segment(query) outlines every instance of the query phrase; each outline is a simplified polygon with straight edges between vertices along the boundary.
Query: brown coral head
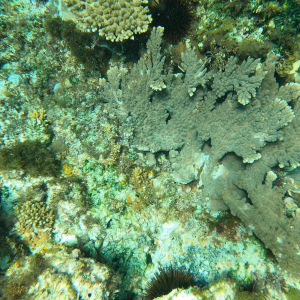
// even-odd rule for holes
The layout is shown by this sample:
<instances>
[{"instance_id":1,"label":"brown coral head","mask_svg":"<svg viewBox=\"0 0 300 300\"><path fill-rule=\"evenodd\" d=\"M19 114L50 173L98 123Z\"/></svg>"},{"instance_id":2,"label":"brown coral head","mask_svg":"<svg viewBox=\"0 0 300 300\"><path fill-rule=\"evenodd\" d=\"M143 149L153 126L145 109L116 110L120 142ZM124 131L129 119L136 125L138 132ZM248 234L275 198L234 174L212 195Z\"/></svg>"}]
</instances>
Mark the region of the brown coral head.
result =
<instances>
[{"instance_id":1,"label":"brown coral head","mask_svg":"<svg viewBox=\"0 0 300 300\"><path fill-rule=\"evenodd\" d=\"M164 27L164 38L169 42L174 44L178 42L184 38L189 32L191 28L192 23L195 18L193 8L188 0L152 0L149 4L150 11L153 19L152 24L154 27L160 26Z\"/></svg>"},{"instance_id":2,"label":"brown coral head","mask_svg":"<svg viewBox=\"0 0 300 300\"><path fill-rule=\"evenodd\" d=\"M145 291L144 298L146 300L151 300L161 296L169 294L173 289L180 288L186 289L192 286L198 285L193 273L189 270L187 270L181 267L179 268L174 268L171 266L163 268L159 268L159 272L155 273L153 278L147 283L147 287Z\"/></svg>"}]
</instances>

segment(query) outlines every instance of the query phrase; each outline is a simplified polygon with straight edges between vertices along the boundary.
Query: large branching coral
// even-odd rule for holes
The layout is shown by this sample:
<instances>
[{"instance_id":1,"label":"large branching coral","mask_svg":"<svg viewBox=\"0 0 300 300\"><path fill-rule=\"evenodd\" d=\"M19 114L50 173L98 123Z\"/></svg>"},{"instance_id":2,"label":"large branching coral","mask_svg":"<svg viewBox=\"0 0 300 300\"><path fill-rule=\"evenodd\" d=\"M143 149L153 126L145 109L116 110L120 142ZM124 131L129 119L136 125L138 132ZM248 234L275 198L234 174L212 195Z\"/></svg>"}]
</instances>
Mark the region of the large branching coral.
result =
<instances>
[{"instance_id":1,"label":"large branching coral","mask_svg":"<svg viewBox=\"0 0 300 300\"><path fill-rule=\"evenodd\" d=\"M162 39L163 31L162 26L154 29L147 44L148 51L145 56L132 69L130 73L114 66L108 73L108 80L100 80L100 85L104 91L103 95L109 102L110 111L115 113L119 117L123 124L127 124L133 127L135 131L134 136L135 145L140 149L155 152L162 150L169 150L178 148L184 144L183 137L187 135L189 130L193 125L194 116L189 116L190 112L194 110L196 104L195 100L190 100L189 93L193 93L195 86L191 79L191 75L184 78L180 76L175 79L173 73L163 74L163 66L165 58L160 53L160 44ZM199 63L199 69L202 78L204 75L203 63ZM182 119L185 119L186 125L182 126Z\"/></svg>"},{"instance_id":2,"label":"large branching coral","mask_svg":"<svg viewBox=\"0 0 300 300\"><path fill-rule=\"evenodd\" d=\"M237 66L237 57L230 57L227 65L224 71L220 71L214 75L214 81L212 87L217 96L220 97L224 96L229 90L233 90L237 93L238 97L238 102L244 105L248 104L250 102L251 98L256 96L256 89L260 86L263 79L267 72L263 72L260 68L260 72L257 72L256 76L249 76L250 74L254 74L259 63L260 59L253 60L250 56L247 61L245 61L239 66Z\"/></svg>"},{"instance_id":3,"label":"large branching coral","mask_svg":"<svg viewBox=\"0 0 300 300\"><path fill-rule=\"evenodd\" d=\"M148 45L148 53L133 68L129 73L124 69L112 68L108 73L108 80L100 79L104 98L108 100L110 111L118 115L123 124L129 124L134 130L134 143L139 149L153 152L174 150L182 146L197 145L200 150L206 140L211 139L214 146L214 155L218 160L226 153L232 151L243 158L243 162L252 162L260 157L259 151L269 142L277 141L281 133L277 131L286 125L293 119L294 115L286 100L274 94L268 96L264 90L255 98L258 89L262 83L267 71L262 68L257 69L258 61L251 59L239 66L236 65L236 59L232 58L223 72L206 72L203 61L197 59L195 51L189 47L182 56L185 75L181 74L163 73L164 58L160 53L160 46L163 29L159 27L153 30ZM206 88L211 77L212 81L210 88ZM199 85L203 87L195 91ZM251 98L251 103L247 104Z\"/></svg>"},{"instance_id":4,"label":"large branching coral","mask_svg":"<svg viewBox=\"0 0 300 300\"><path fill-rule=\"evenodd\" d=\"M130 70L114 67L109 71L107 80L100 80L102 95L107 101L107 109L119 118L124 129L130 127L133 131L133 142L138 149L154 152L163 150L169 151L175 179L179 182L186 184L196 179L197 173L196 164L202 164L205 159L205 166L200 179L204 187L203 198L228 205L234 215L242 219L251 232L252 231L271 249L282 266L295 275L300 266L299 242L296 238L300 233L299 213L287 217L284 205L284 198L289 188L288 184L277 188L273 183L277 175L272 171L275 166L296 168L300 163L299 139L300 131L299 110L300 84L293 83L279 87L274 77L276 57L270 57L263 65L250 57L238 67L236 58L230 58L224 70L207 72L204 62L198 59L194 50L188 45L187 50L182 55L182 68L185 74L175 74L163 71L164 58L160 51L160 45L163 31L160 27L153 29L148 44L148 53ZM208 145L209 151L203 152L204 144Z\"/></svg>"}]
</instances>

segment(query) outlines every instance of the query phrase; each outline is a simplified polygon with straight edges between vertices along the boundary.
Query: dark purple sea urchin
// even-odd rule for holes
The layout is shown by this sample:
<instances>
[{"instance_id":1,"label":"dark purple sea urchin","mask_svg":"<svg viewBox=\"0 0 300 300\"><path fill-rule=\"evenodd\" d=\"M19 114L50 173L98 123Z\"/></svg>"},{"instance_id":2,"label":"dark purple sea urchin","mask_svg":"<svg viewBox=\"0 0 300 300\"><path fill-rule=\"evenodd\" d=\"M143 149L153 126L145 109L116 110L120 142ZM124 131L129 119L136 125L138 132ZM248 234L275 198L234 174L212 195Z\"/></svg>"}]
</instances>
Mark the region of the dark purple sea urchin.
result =
<instances>
[{"instance_id":1,"label":"dark purple sea urchin","mask_svg":"<svg viewBox=\"0 0 300 300\"><path fill-rule=\"evenodd\" d=\"M182 288L187 289L188 287L197 285L197 283L194 274L188 270L186 270L183 268L179 268L173 269L173 266L163 268L159 268L159 272L155 273L153 278L148 282L144 297L145 300L152 300L158 297L169 294L173 289L178 288Z\"/></svg>"},{"instance_id":2,"label":"dark purple sea urchin","mask_svg":"<svg viewBox=\"0 0 300 300\"><path fill-rule=\"evenodd\" d=\"M190 29L194 19L194 15L193 8L188 0L150 0L149 5L150 11L153 19L152 24L154 27L160 26L164 27L164 38L169 42L174 44L180 41L184 37L186 36Z\"/></svg>"}]
</instances>

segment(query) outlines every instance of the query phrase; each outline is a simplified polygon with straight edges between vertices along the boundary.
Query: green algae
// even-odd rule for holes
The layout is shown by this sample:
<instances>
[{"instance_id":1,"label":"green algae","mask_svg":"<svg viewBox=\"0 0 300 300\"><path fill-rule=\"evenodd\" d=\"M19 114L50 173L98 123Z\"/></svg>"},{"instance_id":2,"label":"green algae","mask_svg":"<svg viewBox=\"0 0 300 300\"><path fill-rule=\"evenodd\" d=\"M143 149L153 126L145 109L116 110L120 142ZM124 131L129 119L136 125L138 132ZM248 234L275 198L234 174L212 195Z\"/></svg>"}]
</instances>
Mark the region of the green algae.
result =
<instances>
[{"instance_id":1,"label":"green algae","mask_svg":"<svg viewBox=\"0 0 300 300\"><path fill-rule=\"evenodd\" d=\"M287 299L290 300L299 300L300 298L300 292L299 290L292 287L291 287L288 293L287 294Z\"/></svg>"},{"instance_id":2,"label":"green algae","mask_svg":"<svg viewBox=\"0 0 300 300\"><path fill-rule=\"evenodd\" d=\"M238 292L235 297L234 299L237 300L264 300L268 299L263 295L255 292L250 292L244 291L242 292Z\"/></svg>"}]
</instances>

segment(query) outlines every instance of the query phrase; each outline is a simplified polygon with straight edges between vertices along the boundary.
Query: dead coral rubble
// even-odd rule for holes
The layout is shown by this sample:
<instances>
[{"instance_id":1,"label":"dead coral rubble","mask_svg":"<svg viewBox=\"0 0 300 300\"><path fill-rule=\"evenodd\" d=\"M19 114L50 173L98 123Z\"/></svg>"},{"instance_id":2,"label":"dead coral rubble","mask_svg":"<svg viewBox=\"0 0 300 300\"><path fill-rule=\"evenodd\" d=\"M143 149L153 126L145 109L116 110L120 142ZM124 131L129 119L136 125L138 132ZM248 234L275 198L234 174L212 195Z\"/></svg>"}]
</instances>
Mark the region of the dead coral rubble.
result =
<instances>
[{"instance_id":1,"label":"dead coral rubble","mask_svg":"<svg viewBox=\"0 0 300 300\"><path fill-rule=\"evenodd\" d=\"M8 270L2 284L0 285L0 289L5 299L58 299L111 300L115 299L118 292L118 287L121 281L118 274L105 265L94 261L93 259L80 257L80 251L73 250L72 254L69 254L63 246L57 246L53 248L48 248L44 247L40 253L32 256L27 256L18 261L12 266Z\"/></svg>"}]
</instances>

